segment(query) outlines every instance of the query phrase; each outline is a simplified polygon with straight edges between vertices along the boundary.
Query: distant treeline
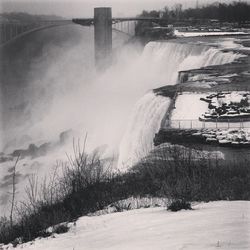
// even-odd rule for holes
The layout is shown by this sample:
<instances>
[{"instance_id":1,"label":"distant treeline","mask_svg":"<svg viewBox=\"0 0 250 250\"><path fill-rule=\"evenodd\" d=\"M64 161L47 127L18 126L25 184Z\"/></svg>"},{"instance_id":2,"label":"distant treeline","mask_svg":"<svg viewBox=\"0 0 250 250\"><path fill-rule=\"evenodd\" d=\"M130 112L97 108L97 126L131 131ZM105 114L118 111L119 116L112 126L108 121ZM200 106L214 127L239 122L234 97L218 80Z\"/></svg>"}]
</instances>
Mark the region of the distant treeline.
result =
<instances>
[{"instance_id":1,"label":"distant treeline","mask_svg":"<svg viewBox=\"0 0 250 250\"><path fill-rule=\"evenodd\" d=\"M173 22L181 20L189 20L198 19L202 20L211 19L217 20L221 22L236 22L240 24L250 21L250 4L246 2L233 2L229 4L221 3L216 2L212 4L201 7L192 8L184 9L182 8L182 4L177 4L171 8L166 7L162 10L158 11L143 11L140 16L147 17L159 17L168 21Z\"/></svg>"}]
</instances>

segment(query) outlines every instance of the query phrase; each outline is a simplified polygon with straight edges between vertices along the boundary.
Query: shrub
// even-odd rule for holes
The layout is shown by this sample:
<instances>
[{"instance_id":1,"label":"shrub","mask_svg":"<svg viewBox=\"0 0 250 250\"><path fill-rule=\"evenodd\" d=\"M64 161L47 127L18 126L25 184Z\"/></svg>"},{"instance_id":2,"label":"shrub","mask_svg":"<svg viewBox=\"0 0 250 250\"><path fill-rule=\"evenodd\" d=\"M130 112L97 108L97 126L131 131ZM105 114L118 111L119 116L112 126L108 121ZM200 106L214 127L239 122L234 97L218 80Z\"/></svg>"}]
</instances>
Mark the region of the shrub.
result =
<instances>
[{"instance_id":1,"label":"shrub","mask_svg":"<svg viewBox=\"0 0 250 250\"><path fill-rule=\"evenodd\" d=\"M141 192L145 192L153 196L164 197L174 200L199 201L223 200L246 200L250 199L250 184L249 179L250 175L249 160L238 155L237 161L219 159L215 156L206 153L201 149L197 150L180 146L164 146L157 149L133 168L133 170L137 176L138 188Z\"/></svg>"},{"instance_id":2,"label":"shrub","mask_svg":"<svg viewBox=\"0 0 250 250\"><path fill-rule=\"evenodd\" d=\"M56 225L62 222L72 220L80 216L99 209L117 200L111 193L116 191L112 187L116 185L118 181L112 173L110 168L111 164L107 160L103 160L99 151L97 150L90 154L85 153L85 148L86 138L82 149L79 143L73 142L74 156L68 156L68 162L64 163L59 163L49 179L45 178L39 185L38 177L34 175L29 177L29 185L25 188L27 199L19 204L16 208L16 219L12 226L9 219L3 218L0 223L0 243L8 243L21 237L23 242L29 241L40 236L48 236L46 229L52 225ZM61 166L63 170L63 176L59 177L56 170ZM66 227L62 226L57 228L58 232L66 232Z\"/></svg>"},{"instance_id":3,"label":"shrub","mask_svg":"<svg viewBox=\"0 0 250 250\"><path fill-rule=\"evenodd\" d=\"M127 203L126 201L118 201L116 202L112 204L111 203L111 207L114 207L116 212L121 212L131 210L131 203Z\"/></svg>"},{"instance_id":4,"label":"shrub","mask_svg":"<svg viewBox=\"0 0 250 250\"><path fill-rule=\"evenodd\" d=\"M190 201L206 201L226 199L230 200L241 199L250 200L250 173L249 162L247 158L235 162L219 160L199 150L192 149L179 146L170 146L158 147L140 162L126 173L113 173L110 167L111 163L104 161L98 151L88 154L78 146L74 145L74 157L69 157L69 161L63 164L63 175L60 179L55 171L50 179L43 181L40 187L35 176L30 177L29 186L26 190L28 199L16 208L17 219L12 226L8 218L0 219L0 243L8 243L15 240L24 242L29 241L37 237L44 237L48 236L47 228L68 221L73 221L81 216L101 210L111 204L115 206L117 211L129 210L135 207L147 207L154 203L147 201L141 203L126 199L130 197L157 197L172 200L167 209L174 211L191 208ZM66 232L67 228L63 226L57 232Z\"/></svg>"},{"instance_id":5,"label":"shrub","mask_svg":"<svg viewBox=\"0 0 250 250\"><path fill-rule=\"evenodd\" d=\"M69 231L69 226L68 228L67 224L63 223L55 226L54 225L53 232L54 233L60 234L65 233Z\"/></svg>"},{"instance_id":6,"label":"shrub","mask_svg":"<svg viewBox=\"0 0 250 250\"><path fill-rule=\"evenodd\" d=\"M167 207L167 211L168 210L175 212L179 211L183 209L185 210L189 210L193 209L191 207L191 203L187 202L184 200L176 200L172 201Z\"/></svg>"}]
</instances>

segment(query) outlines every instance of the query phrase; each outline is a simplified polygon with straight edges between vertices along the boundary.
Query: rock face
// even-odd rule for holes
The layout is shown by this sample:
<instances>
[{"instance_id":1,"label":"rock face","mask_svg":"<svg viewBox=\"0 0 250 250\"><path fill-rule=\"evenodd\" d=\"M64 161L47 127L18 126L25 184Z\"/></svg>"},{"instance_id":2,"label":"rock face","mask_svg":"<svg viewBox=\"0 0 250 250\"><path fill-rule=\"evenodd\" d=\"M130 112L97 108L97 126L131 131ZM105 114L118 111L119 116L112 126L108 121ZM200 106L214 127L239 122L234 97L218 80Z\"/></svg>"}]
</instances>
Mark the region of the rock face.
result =
<instances>
[{"instance_id":1,"label":"rock face","mask_svg":"<svg viewBox=\"0 0 250 250\"><path fill-rule=\"evenodd\" d=\"M73 137L73 131L71 130L66 130L68 131L63 131L59 136L59 140L56 142L48 142L44 143L39 146L38 146L34 144L30 144L27 149L20 149L14 150L10 156L8 157L15 157L19 156L24 157L29 157L34 158L46 155L57 147L63 146L64 145L70 141ZM0 154L0 161L1 163L1 159L4 160L8 156L1 156Z\"/></svg>"},{"instance_id":2,"label":"rock face","mask_svg":"<svg viewBox=\"0 0 250 250\"><path fill-rule=\"evenodd\" d=\"M15 150L12 154L13 157L22 156L20 157L25 157L29 156L33 158L46 155L52 148L52 144L50 143L45 143L39 146L39 147L34 144L30 144L28 148L26 149L21 149Z\"/></svg>"},{"instance_id":3,"label":"rock face","mask_svg":"<svg viewBox=\"0 0 250 250\"><path fill-rule=\"evenodd\" d=\"M247 131L242 129L240 130L226 129L228 130L214 129L204 129L200 130L190 129L185 130L179 129L161 129L155 136L154 141L154 145L157 146L167 142L175 144L211 144L219 146L235 147L240 148L250 148L250 133Z\"/></svg>"},{"instance_id":4,"label":"rock face","mask_svg":"<svg viewBox=\"0 0 250 250\"><path fill-rule=\"evenodd\" d=\"M0 163L1 163L13 160L13 157L9 155L5 155L5 154L0 152Z\"/></svg>"},{"instance_id":5,"label":"rock face","mask_svg":"<svg viewBox=\"0 0 250 250\"><path fill-rule=\"evenodd\" d=\"M250 119L250 113L249 100L250 92L238 92L235 91L231 92L221 92L209 95L204 98L200 98L200 100L208 103L208 111L203 114L199 118L199 120L204 121L218 122L223 121L231 120L232 121L245 121Z\"/></svg>"},{"instance_id":6,"label":"rock face","mask_svg":"<svg viewBox=\"0 0 250 250\"><path fill-rule=\"evenodd\" d=\"M184 130L169 128L171 129L161 129L155 136L154 141L154 145L157 146L164 143L169 142L174 144L191 143L205 143L205 138L200 135L202 134L198 134L199 131L194 129L190 129Z\"/></svg>"}]
</instances>

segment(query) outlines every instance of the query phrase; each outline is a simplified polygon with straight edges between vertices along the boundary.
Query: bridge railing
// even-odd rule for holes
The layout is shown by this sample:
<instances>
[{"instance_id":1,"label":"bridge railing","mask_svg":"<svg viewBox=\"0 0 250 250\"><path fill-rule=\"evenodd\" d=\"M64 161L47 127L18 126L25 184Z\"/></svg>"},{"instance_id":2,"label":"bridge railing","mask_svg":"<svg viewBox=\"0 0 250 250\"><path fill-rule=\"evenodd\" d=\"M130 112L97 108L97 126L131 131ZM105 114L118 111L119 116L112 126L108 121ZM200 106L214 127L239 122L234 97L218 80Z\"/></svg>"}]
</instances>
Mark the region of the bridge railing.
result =
<instances>
[{"instance_id":1,"label":"bridge railing","mask_svg":"<svg viewBox=\"0 0 250 250\"><path fill-rule=\"evenodd\" d=\"M165 125L166 128L186 129L207 129L205 128L212 129L250 129L250 120L248 119L239 119L237 120L233 119L229 119L222 122L220 121L216 121L216 120L212 122L210 121L201 121L197 119L193 119L195 120L168 120Z\"/></svg>"},{"instance_id":2,"label":"bridge railing","mask_svg":"<svg viewBox=\"0 0 250 250\"><path fill-rule=\"evenodd\" d=\"M127 20L129 21L124 20L126 21L113 22L112 27L112 29L116 30L123 33L127 34L131 36L134 36L135 34L135 29L137 22L138 21L135 21L131 20L133 21Z\"/></svg>"}]
</instances>

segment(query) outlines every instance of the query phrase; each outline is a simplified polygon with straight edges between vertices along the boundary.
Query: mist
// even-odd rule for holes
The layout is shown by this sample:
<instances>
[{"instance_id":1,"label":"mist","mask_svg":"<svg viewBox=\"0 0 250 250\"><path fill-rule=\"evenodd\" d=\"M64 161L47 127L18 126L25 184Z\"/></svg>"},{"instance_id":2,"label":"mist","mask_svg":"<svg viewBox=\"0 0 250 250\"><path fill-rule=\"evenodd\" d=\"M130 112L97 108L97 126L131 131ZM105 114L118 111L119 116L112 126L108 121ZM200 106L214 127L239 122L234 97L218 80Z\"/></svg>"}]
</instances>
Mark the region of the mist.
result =
<instances>
[{"instance_id":1,"label":"mist","mask_svg":"<svg viewBox=\"0 0 250 250\"><path fill-rule=\"evenodd\" d=\"M96 72L94 65L93 29L79 27L79 31L83 34L79 41L66 42L61 46L49 43L42 48L42 52L39 57L33 58L25 79L21 84L25 85L24 90L19 90L20 95L16 94L13 99L20 101L15 105L11 104L11 108L27 103L21 112L22 116L18 121L17 117L20 116L20 108L13 114L5 127L5 150L10 152L18 147L25 148L31 143L39 144L56 140L61 132L72 129L75 137L81 137L88 132L88 144L91 149L97 146L105 144L113 151L117 151L119 143L126 127L127 121L130 111L137 100L147 91L153 87L159 86L163 83L154 79L154 72L144 75L146 64L141 65L142 61L141 55L143 48L140 44L124 45L129 37L114 32L113 39L114 46L113 63L105 72Z\"/></svg>"},{"instance_id":2,"label":"mist","mask_svg":"<svg viewBox=\"0 0 250 250\"><path fill-rule=\"evenodd\" d=\"M226 55L217 50L204 45L187 44L166 42L156 42L147 44L145 50L140 43L127 43L129 37L123 34L114 32L113 37L113 63L103 72L96 72L94 64L94 44L93 29L77 26L75 32L81 35L61 43L47 43L42 47L40 55L30 59L32 62L25 73L25 80L18 82L13 97L8 97L10 105L5 113L10 111L14 114L5 116L4 140L5 144L4 150L10 152L17 148L27 148L30 143L39 144L56 141L62 131L73 130L72 136L81 138L88 133L88 149L93 150L96 146L106 145L110 153L118 154L120 143L129 125L131 132L135 133L130 117L136 102L148 92L155 88L176 83L178 76L178 71L224 63L235 60L235 54ZM144 123L134 128L138 130L144 127ZM48 34L54 33L57 29L51 29ZM60 32L64 33L66 29L62 28ZM134 136L135 140L140 140ZM30 44L29 46L37 46Z\"/></svg>"}]
</instances>

